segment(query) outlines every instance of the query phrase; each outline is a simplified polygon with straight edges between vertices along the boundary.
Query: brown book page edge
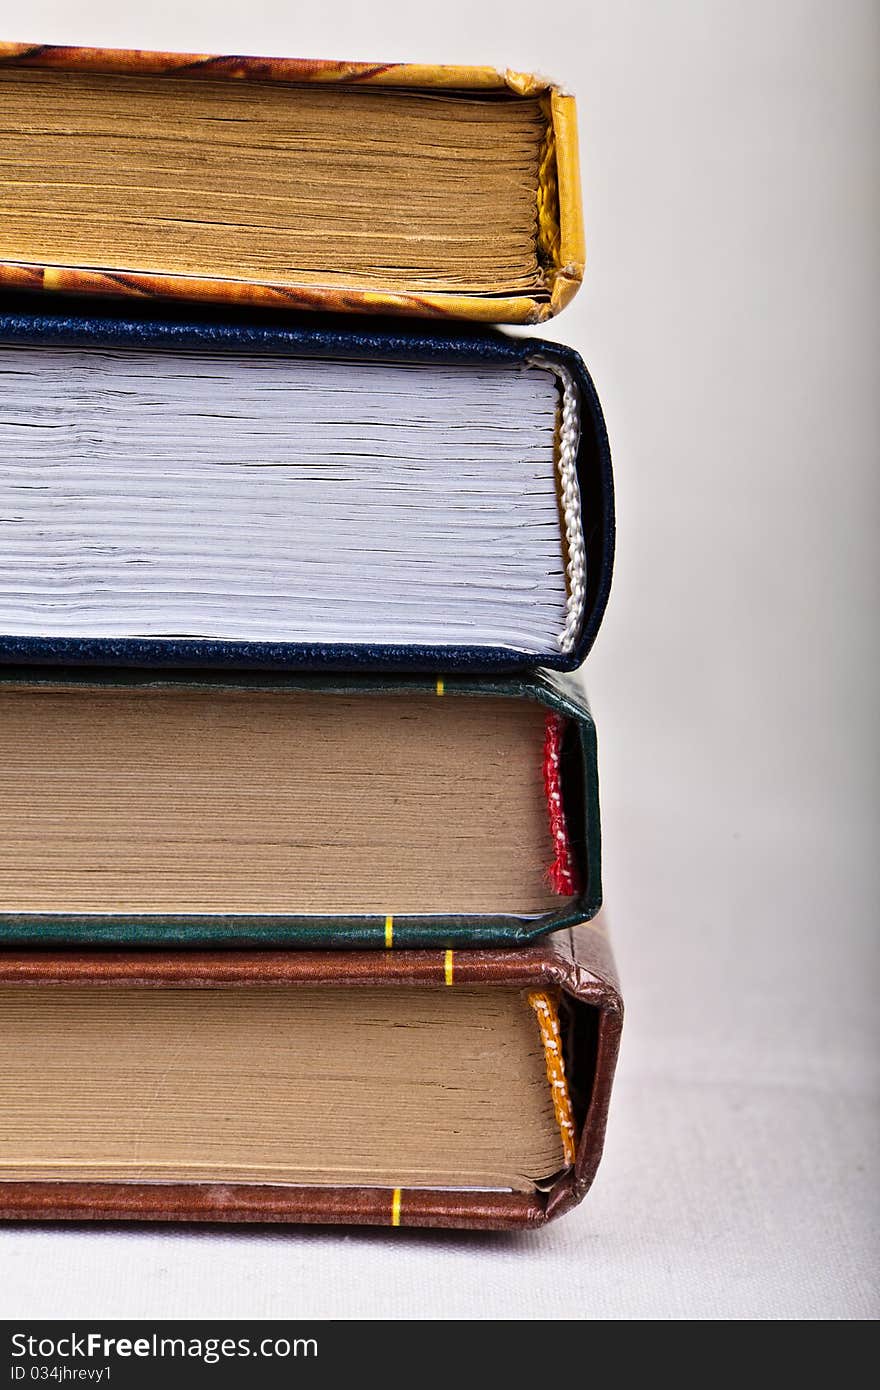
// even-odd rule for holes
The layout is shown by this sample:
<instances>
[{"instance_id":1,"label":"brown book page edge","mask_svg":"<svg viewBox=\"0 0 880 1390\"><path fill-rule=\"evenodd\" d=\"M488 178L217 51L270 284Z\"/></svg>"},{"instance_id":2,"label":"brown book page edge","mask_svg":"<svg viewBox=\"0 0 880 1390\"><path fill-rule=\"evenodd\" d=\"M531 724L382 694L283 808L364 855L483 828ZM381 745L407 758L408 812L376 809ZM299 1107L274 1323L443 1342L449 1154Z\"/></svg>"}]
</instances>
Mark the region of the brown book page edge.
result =
<instances>
[{"instance_id":1,"label":"brown book page edge","mask_svg":"<svg viewBox=\"0 0 880 1390\"><path fill-rule=\"evenodd\" d=\"M549 270L550 299L527 294L493 297L453 293L415 294L344 287L285 286L269 282L42 265L37 263L0 260L0 290L42 291L116 298L169 299L232 304L239 306L460 319L486 323L537 324L556 314L570 301L582 280L584 260L583 229L574 97L561 93L550 81L533 75L482 67L405 64L375 64L252 56L183 54L0 42L0 66L213 79L359 85L419 90L508 91L524 97L548 93L553 156L542 180L558 204L559 238Z\"/></svg>"},{"instance_id":2,"label":"brown book page edge","mask_svg":"<svg viewBox=\"0 0 880 1390\"><path fill-rule=\"evenodd\" d=\"M120 1183L0 1182L0 1219L10 1221L41 1220L320 1224L352 1224L498 1230L540 1226L577 1203L589 1189L601 1158L622 1022L622 1000L602 914L591 923L563 931L534 946L516 950L368 952L250 951L101 952L97 951L0 951L0 983L37 984L101 981L147 986L214 987L218 985L308 982L350 987L403 984L447 985L485 983L561 991L575 1001L599 1011L595 1073L577 1079L590 1098L573 1165L543 1194L452 1192L415 1189L331 1188L233 1184L124 1184Z\"/></svg>"}]
</instances>

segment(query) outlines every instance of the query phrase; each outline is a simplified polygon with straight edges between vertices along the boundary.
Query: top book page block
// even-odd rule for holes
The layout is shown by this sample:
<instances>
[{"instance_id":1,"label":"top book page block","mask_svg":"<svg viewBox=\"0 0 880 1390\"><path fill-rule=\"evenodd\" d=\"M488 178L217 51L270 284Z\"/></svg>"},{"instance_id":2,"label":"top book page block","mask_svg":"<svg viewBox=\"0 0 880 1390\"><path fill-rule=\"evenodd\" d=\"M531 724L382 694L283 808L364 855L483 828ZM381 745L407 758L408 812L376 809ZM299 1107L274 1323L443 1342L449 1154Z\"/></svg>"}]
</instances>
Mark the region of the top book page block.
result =
<instances>
[{"instance_id":1,"label":"top book page block","mask_svg":"<svg viewBox=\"0 0 880 1390\"><path fill-rule=\"evenodd\" d=\"M583 276L584 251L574 99L539 77L485 68L172 54L0 43L0 116L5 134L0 169L0 288L222 303L264 308L400 314L430 318L537 324L559 312L574 294Z\"/></svg>"}]
</instances>

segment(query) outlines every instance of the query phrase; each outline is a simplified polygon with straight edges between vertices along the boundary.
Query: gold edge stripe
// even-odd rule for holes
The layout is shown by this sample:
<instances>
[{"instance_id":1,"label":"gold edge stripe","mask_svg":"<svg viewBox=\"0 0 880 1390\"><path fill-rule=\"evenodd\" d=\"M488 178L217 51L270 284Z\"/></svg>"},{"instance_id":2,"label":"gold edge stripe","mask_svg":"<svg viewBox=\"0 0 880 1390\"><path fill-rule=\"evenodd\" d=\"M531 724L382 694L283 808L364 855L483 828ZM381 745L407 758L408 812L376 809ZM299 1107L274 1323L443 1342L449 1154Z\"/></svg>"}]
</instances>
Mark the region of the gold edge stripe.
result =
<instances>
[{"instance_id":1,"label":"gold edge stripe","mask_svg":"<svg viewBox=\"0 0 880 1390\"><path fill-rule=\"evenodd\" d=\"M393 915L388 914L385 918L385 947L390 950L393 946Z\"/></svg>"},{"instance_id":2,"label":"gold edge stripe","mask_svg":"<svg viewBox=\"0 0 880 1390\"><path fill-rule=\"evenodd\" d=\"M445 951L444 966L444 972L445 984L450 987L453 984L454 974L454 954L453 950L449 949Z\"/></svg>"},{"instance_id":3,"label":"gold edge stripe","mask_svg":"<svg viewBox=\"0 0 880 1390\"><path fill-rule=\"evenodd\" d=\"M392 1227L396 1227L400 1226L402 1188L394 1188L392 1199L391 1222Z\"/></svg>"},{"instance_id":4,"label":"gold edge stripe","mask_svg":"<svg viewBox=\"0 0 880 1390\"><path fill-rule=\"evenodd\" d=\"M436 684L436 692L437 696L443 696L445 693L445 683L443 679L437 679Z\"/></svg>"}]
</instances>

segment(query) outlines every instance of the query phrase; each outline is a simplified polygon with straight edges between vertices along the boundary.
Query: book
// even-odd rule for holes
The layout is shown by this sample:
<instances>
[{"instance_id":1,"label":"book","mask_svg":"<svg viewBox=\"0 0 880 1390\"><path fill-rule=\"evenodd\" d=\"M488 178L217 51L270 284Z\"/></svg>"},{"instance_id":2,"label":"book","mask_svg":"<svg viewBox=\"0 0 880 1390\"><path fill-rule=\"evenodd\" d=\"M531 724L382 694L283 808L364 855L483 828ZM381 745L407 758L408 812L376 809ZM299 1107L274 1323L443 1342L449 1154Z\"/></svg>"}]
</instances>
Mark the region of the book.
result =
<instances>
[{"instance_id":1,"label":"book","mask_svg":"<svg viewBox=\"0 0 880 1390\"><path fill-rule=\"evenodd\" d=\"M450 946L521 942L596 914L601 903L601 859L595 729L585 698L574 683L545 676L497 681L337 678L33 667L0 669L0 943L183 945Z\"/></svg>"},{"instance_id":2,"label":"book","mask_svg":"<svg viewBox=\"0 0 880 1390\"><path fill-rule=\"evenodd\" d=\"M535 1227L572 1206L589 1188L601 1154L621 1022L621 1001L602 919L534 945L506 951L237 952L1 952L0 957L0 1026L4 1063L0 1078L0 1217L11 1220L66 1219L361 1223L392 1226Z\"/></svg>"},{"instance_id":3,"label":"book","mask_svg":"<svg viewBox=\"0 0 880 1390\"><path fill-rule=\"evenodd\" d=\"M151 665L223 665L311 669L510 670L536 665L573 670L593 643L609 595L614 545L613 485L605 426L593 385L577 353L557 345L498 333L432 334L218 318L195 322L165 314L147 321L118 313L45 315L6 306L0 320L0 660Z\"/></svg>"},{"instance_id":4,"label":"book","mask_svg":"<svg viewBox=\"0 0 880 1390\"><path fill-rule=\"evenodd\" d=\"M352 312L387 312L534 324L561 310L582 281L584 256L574 101L543 78L481 68L152 53L7 43L0 45L0 102L6 169L0 237L0 284L17 289L176 298Z\"/></svg>"}]
</instances>

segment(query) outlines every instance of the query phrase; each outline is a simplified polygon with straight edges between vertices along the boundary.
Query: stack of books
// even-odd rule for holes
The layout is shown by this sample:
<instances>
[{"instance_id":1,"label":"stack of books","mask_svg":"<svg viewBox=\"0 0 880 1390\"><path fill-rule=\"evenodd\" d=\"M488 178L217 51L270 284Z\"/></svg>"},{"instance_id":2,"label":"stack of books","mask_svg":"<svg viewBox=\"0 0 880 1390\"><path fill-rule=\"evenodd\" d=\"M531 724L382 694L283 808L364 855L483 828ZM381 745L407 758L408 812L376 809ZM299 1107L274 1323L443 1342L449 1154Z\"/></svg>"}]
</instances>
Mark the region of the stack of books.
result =
<instances>
[{"instance_id":1,"label":"stack of books","mask_svg":"<svg viewBox=\"0 0 880 1390\"><path fill-rule=\"evenodd\" d=\"M611 465L600 405L579 355L556 344L473 324L537 324L566 305L583 273L574 101L542 80L509 71L0 46L3 208L0 259L0 1217L315 1222L498 1228L540 1225L585 1194L601 1155L622 1007L602 918L596 736L575 672L590 650L609 595L614 539Z\"/></svg>"}]
</instances>

